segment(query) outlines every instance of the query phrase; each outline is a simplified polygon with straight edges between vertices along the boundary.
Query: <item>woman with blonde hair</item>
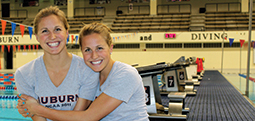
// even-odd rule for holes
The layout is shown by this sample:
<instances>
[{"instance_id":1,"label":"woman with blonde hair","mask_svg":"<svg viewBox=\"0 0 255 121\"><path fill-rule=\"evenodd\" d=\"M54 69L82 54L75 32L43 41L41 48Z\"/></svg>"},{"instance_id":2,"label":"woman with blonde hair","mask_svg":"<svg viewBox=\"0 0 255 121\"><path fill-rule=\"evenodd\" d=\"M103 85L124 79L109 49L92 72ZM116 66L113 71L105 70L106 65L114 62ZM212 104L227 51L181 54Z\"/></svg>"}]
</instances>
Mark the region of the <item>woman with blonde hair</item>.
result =
<instances>
[{"instance_id":1,"label":"woman with blonde hair","mask_svg":"<svg viewBox=\"0 0 255 121\"><path fill-rule=\"evenodd\" d=\"M48 108L59 110L82 110L86 109L94 98L95 93L98 86L98 73L89 68L84 62L82 58L73 54L67 52L66 43L68 35L68 30L69 26L65 16L64 12L57 7L51 6L41 10L36 16L34 20L34 32L37 40L40 44L43 49L44 53L43 55L35 59L24 65L16 70L15 75L15 79L18 93L28 95L38 100L39 104ZM23 109L18 106L19 112L24 116L32 116L25 113L22 112L28 109ZM47 120L36 115L31 118L34 120Z\"/></svg>"}]
</instances>

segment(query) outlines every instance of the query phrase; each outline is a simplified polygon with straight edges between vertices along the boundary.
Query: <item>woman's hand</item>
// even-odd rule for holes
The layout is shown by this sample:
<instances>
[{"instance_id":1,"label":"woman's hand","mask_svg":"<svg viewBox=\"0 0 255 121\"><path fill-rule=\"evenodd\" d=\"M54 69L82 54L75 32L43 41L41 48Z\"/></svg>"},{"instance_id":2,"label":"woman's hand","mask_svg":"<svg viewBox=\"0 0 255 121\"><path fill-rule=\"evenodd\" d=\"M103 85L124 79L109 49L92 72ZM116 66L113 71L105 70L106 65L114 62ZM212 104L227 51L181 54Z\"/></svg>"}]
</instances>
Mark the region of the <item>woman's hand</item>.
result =
<instances>
[{"instance_id":1,"label":"woman's hand","mask_svg":"<svg viewBox=\"0 0 255 121\"><path fill-rule=\"evenodd\" d=\"M33 97L25 95L26 94L19 94L18 97L19 98L17 106L18 112L24 117L31 117L35 114L36 106L40 105Z\"/></svg>"}]
</instances>

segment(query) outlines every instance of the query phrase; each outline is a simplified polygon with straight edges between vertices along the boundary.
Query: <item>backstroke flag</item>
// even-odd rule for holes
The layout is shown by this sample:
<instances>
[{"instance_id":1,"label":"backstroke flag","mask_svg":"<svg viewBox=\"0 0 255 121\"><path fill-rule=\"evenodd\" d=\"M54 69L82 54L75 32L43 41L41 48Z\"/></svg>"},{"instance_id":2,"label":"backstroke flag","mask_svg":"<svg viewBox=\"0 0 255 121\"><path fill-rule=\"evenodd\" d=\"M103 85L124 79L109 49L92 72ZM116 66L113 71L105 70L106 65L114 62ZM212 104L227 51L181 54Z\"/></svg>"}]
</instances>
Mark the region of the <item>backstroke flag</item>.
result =
<instances>
[{"instance_id":1,"label":"backstroke flag","mask_svg":"<svg viewBox=\"0 0 255 121\"><path fill-rule=\"evenodd\" d=\"M11 21L12 31L12 35L13 37L16 27L16 23L12 22Z\"/></svg>"},{"instance_id":2,"label":"backstroke flag","mask_svg":"<svg viewBox=\"0 0 255 121\"><path fill-rule=\"evenodd\" d=\"M30 38L31 39L32 39L33 29L32 27L28 27Z\"/></svg>"},{"instance_id":3,"label":"backstroke flag","mask_svg":"<svg viewBox=\"0 0 255 121\"><path fill-rule=\"evenodd\" d=\"M4 35L6 25L6 21L5 20L1 20L2 26L2 35Z\"/></svg>"},{"instance_id":4,"label":"backstroke flag","mask_svg":"<svg viewBox=\"0 0 255 121\"><path fill-rule=\"evenodd\" d=\"M22 37L23 37L24 33L24 27L26 26L22 25L18 25L20 26L20 29Z\"/></svg>"},{"instance_id":5,"label":"backstroke flag","mask_svg":"<svg viewBox=\"0 0 255 121\"><path fill-rule=\"evenodd\" d=\"M246 41L241 39L240 40L240 46L242 47L244 42Z\"/></svg>"},{"instance_id":6,"label":"backstroke flag","mask_svg":"<svg viewBox=\"0 0 255 121\"><path fill-rule=\"evenodd\" d=\"M229 38L230 47L231 46L232 46L234 39L235 38Z\"/></svg>"}]
</instances>

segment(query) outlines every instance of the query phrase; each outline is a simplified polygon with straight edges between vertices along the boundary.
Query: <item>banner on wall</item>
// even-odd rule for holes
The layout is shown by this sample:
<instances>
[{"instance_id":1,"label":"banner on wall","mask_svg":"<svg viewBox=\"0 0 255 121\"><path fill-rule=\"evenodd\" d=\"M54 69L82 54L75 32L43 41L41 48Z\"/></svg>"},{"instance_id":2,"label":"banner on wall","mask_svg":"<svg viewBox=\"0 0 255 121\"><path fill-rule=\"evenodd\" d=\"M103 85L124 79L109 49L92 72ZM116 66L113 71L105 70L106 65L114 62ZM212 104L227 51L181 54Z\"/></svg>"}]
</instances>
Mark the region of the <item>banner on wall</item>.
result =
<instances>
[{"instance_id":1,"label":"banner on wall","mask_svg":"<svg viewBox=\"0 0 255 121\"><path fill-rule=\"evenodd\" d=\"M168 42L182 42L180 43L187 42L222 42L222 40L228 40L229 38L230 45L231 47L234 40L239 40L239 38L248 39L246 35L249 33L246 31L229 31L225 32L221 31L213 31L211 32L170 32L172 33L166 32L144 33L132 32L134 33L113 33L111 34L113 42L116 43L134 43L132 42L139 43L161 42L163 43ZM33 34L33 27L13 22L6 20L0 19L1 20L2 28L2 36L0 36L0 44L3 45L30 45L39 44ZM79 44L78 41L78 33L76 34L70 34L67 39L68 44ZM12 35L4 35L6 26L6 22L8 22L12 24ZM20 26L21 35L14 35L14 33L16 26ZM24 31L26 27L29 31L29 35L24 35ZM132 9L132 4L130 4L130 9ZM255 30L254 33L255 35Z\"/></svg>"}]
</instances>

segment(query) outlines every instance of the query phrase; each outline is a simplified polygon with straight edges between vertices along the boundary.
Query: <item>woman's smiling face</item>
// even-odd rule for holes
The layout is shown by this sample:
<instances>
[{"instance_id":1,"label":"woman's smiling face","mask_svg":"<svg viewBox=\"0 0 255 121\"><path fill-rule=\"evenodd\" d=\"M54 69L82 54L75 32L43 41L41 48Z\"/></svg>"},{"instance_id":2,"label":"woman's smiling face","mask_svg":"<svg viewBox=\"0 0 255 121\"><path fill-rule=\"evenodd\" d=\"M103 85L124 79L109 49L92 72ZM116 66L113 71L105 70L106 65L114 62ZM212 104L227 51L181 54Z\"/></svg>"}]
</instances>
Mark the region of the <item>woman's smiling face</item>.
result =
<instances>
[{"instance_id":1,"label":"woman's smiling face","mask_svg":"<svg viewBox=\"0 0 255 121\"><path fill-rule=\"evenodd\" d=\"M57 54L61 52L66 45L66 41L68 36L68 32L65 28L63 23L57 16L52 14L46 17L42 18L38 25L38 31L36 35L37 40L40 44L44 51L51 54Z\"/></svg>"},{"instance_id":2,"label":"woman's smiling face","mask_svg":"<svg viewBox=\"0 0 255 121\"><path fill-rule=\"evenodd\" d=\"M109 65L110 65L109 61L111 60L110 54L112 51L112 47L109 47L105 40L100 34L94 33L93 34L87 35L82 38L82 52L84 60L84 61L90 68L96 72L101 72L105 70L106 71L110 71L110 69L111 69Z\"/></svg>"}]
</instances>

